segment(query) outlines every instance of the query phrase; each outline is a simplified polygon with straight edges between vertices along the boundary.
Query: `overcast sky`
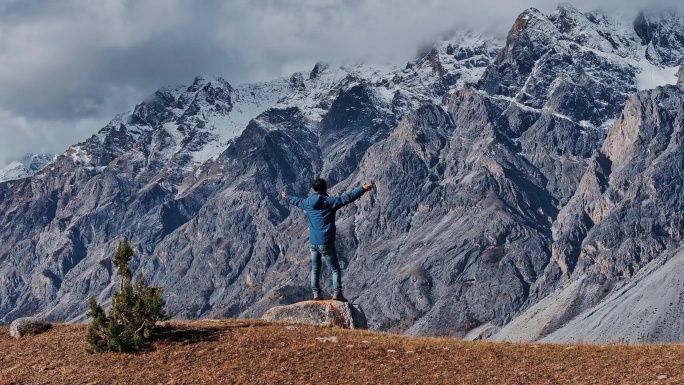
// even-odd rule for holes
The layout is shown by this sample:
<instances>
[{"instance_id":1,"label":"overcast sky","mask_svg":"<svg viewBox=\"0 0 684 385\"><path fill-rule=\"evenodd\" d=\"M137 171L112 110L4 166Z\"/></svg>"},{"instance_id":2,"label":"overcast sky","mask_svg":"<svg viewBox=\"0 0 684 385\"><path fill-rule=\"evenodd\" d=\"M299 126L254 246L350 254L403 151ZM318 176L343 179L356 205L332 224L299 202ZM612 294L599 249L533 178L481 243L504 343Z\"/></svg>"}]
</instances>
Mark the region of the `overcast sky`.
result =
<instances>
[{"instance_id":1,"label":"overcast sky","mask_svg":"<svg viewBox=\"0 0 684 385\"><path fill-rule=\"evenodd\" d=\"M95 133L117 114L128 111L161 86L190 83L198 74L221 76L233 85L289 75L296 71L309 71L318 60L377 60L401 65L414 57L419 47L447 30L458 28L489 29L504 36L519 13L534 6L547 15L555 9L557 2L534 0L322 0L139 0L0 0L0 166L29 152L47 151L58 153ZM630 0L578 0L572 3L583 12L599 8L632 12L653 2ZM664 1L676 5L683 1Z\"/></svg>"}]
</instances>

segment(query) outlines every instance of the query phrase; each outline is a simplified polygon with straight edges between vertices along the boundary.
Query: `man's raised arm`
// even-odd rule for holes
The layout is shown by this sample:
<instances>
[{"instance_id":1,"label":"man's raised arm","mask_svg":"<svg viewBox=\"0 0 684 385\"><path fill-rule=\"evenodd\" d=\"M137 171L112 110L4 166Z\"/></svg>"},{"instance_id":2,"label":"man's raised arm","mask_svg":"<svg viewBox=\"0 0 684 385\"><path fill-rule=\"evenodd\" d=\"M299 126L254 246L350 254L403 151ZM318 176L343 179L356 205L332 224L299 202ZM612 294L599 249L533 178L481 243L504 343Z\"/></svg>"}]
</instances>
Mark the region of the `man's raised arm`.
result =
<instances>
[{"instance_id":1,"label":"man's raised arm","mask_svg":"<svg viewBox=\"0 0 684 385\"><path fill-rule=\"evenodd\" d=\"M287 202L302 209L304 209L302 202L303 202L303 198L296 197L287 195L285 191L281 191L281 197Z\"/></svg>"},{"instance_id":2,"label":"man's raised arm","mask_svg":"<svg viewBox=\"0 0 684 385\"><path fill-rule=\"evenodd\" d=\"M369 191L374 188L373 185L365 184L365 182L362 186L348 193L338 197L334 197L334 202L332 203L333 209L337 210L338 209L346 205L351 203L361 197L365 192Z\"/></svg>"}]
</instances>

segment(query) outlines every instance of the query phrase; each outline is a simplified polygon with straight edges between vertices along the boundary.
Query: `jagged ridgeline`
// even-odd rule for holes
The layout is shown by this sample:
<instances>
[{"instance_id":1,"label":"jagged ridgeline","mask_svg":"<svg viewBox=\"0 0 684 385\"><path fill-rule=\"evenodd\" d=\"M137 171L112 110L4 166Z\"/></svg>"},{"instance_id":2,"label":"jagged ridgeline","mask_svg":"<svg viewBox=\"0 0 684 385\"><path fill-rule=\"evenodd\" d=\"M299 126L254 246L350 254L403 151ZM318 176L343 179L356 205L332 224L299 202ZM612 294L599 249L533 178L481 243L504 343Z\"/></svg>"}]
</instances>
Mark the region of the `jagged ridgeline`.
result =
<instances>
[{"instance_id":1,"label":"jagged ridgeline","mask_svg":"<svg viewBox=\"0 0 684 385\"><path fill-rule=\"evenodd\" d=\"M318 176L328 179L332 194L340 194L366 181L376 183L377 190L338 213L338 251L343 260L345 296L364 307L370 328L420 335L446 335L521 340L684 340L678 300L684 287L673 274L682 256L684 163L682 144L684 70L677 70L684 62L684 18L678 14L647 12L627 21L598 11L583 13L565 3L549 16L531 8L520 15L504 40L460 31L444 38L400 70L385 69L367 64L347 68L318 63L311 72L268 82L233 87L221 78L199 77L189 86L162 89L130 112L119 116L92 138L72 147L33 177L0 183L0 322L39 313L53 320L83 320L91 294L106 303L118 283L109 258L122 236L137 246L131 265L134 276L141 272L153 286L163 286L167 313L174 317L259 317L271 306L309 298L309 261L307 224L303 213L287 206L278 196L281 189L300 196L308 194L311 181ZM665 292L651 289L656 281L668 283ZM610 329L600 319L612 319Z\"/></svg>"}]
</instances>

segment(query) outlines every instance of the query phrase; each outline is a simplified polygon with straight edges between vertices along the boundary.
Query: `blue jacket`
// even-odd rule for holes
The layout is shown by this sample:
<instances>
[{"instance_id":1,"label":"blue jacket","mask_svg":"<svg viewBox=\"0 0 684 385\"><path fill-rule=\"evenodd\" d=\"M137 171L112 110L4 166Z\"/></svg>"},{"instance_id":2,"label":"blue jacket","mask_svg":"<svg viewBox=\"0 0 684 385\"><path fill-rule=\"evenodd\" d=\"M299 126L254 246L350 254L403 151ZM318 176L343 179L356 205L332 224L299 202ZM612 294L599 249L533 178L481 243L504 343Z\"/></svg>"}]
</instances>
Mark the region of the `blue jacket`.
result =
<instances>
[{"instance_id":1,"label":"blue jacket","mask_svg":"<svg viewBox=\"0 0 684 385\"><path fill-rule=\"evenodd\" d=\"M302 198L286 195L285 200L289 203L298 207L306 211L309 223L310 244L316 245L334 243L336 234L335 217L336 211L342 207L356 200L366 192L362 186L350 192L339 197L333 197L317 192L307 198Z\"/></svg>"}]
</instances>

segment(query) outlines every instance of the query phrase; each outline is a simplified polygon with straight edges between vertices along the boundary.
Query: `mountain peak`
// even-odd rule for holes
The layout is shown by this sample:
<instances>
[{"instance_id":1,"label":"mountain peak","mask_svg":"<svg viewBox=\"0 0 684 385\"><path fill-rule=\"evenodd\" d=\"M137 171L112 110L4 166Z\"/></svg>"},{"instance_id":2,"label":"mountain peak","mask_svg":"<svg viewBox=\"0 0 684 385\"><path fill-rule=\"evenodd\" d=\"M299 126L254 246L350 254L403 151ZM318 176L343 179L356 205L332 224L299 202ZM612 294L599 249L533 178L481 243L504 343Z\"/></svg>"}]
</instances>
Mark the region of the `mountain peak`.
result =
<instances>
[{"instance_id":1,"label":"mountain peak","mask_svg":"<svg viewBox=\"0 0 684 385\"><path fill-rule=\"evenodd\" d=\"M204 74L202 75L198 75L194 78L193 83L193 85L205 85L212 82L221 83L221 84L226 83L225 79L221 78L223 77L217 76Z\"/></svg>"},{"instance_id":2,"label":"mountain peak","mask_svg":"<svg viewBox=\"0 0 684 385\"><path fill-rule=\"evenodd\" d=\"M310 73L309 80L314 79L318 77L322 72L329 68L330 64L325 62L317 62L314 67Z\"/></svg>"},{"instance_id":3,"label":"mountain peak","mask_svg":"<svg viewBox=\"0 0 684 385\"><path fill-rule=\"evenodd\" d=\"M40 171L53 161L54 161L55 157L54 155L46 153L42 153L38 154L28 154L21 159L17 161L12 162L8 165L0 169L0 183L11 180L15 180L25 178L32 176Z\"/></svg>"},{"instance_id":4,"label":"mountain peak","mask_svg":"<svg viewBox=\"0 0 684 385\"><path fill-rule=\"evenodd\" d=\"M572 4L568 2L561 2L557 7L554 13L559 13L576 14L574 13L580 14L581 12Z\"/></svg>"},{"instance_id":5,"label":"mountain peak","mask_svg":"<svg viewBox=\"0 0 684 385\"><path fill-rule=\"evenodd\" d=\"M553 36L549 36L545 39L537 39L537 35L541 34L545 35L550 34L552 35L557 34L556 28L551 23L548 18L535 8L529 8L520 14L514 23L507 36L506 51L511 51L515 49L516 45L519 41L519 37L527 30L531 36L525 40L530 42L540 40L544 42L551 41L556 38ZM534 26L534 28L529 27Z\"/></svg>"},{"instance_id":6,"label":"mountain peak","mask_svg":"<svg viewBox=\"0 0 684 385\"><path fill-rule=\"evenodd\" d=\"M229 91L232 91L232 88L228 82L221 77L219 77L208 75L199 75L194 78L193 82L187 89L188 92L196 92L200 89L213 84L220 88L225 88Z\"/></svg>"},{"instance_id":7,"label":"mountain peak","mask_svg":"<svg viewBox=\"0 0 684 385\"><path fill-rule=\"evenodd\" d=\"M536 20L546 20L546 18L538 9L534 8L529 8L521 13L516 20L513 26L509 32L509 36L514 38L520 34L527 26L528 24L532 23Z\"/></svg>"},{"instance_id":8,"label":"mountain peak","mask_svg":"<svg viewBox=\"0 0 684 385\"><path fill-rule=\"evenodd\" d=\"M676 66L684 62L684 13L670 10L657 9L653 10L645 10L640 12L634 21L633 26L634 30L641 40L641 44L647 46L646 57L651 63L661 66Z\"/></svg>"}]
</instances>

